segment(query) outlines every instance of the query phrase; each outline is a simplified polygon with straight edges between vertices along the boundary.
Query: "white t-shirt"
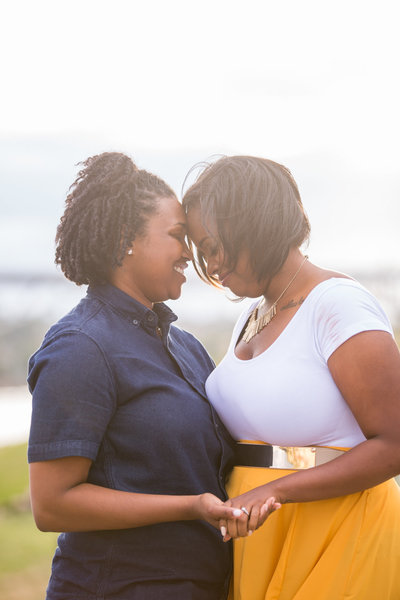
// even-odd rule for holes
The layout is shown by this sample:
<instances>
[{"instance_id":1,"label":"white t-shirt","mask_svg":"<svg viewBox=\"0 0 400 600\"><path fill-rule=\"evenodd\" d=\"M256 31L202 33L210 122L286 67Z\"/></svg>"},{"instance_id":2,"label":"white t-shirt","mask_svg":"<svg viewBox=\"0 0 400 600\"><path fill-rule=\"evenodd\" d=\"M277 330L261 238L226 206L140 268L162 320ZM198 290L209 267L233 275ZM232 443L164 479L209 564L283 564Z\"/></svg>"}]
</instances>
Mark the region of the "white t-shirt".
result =
<instances>
[{"instance_id":1,"label":"white t-shirt","mask_svg":"<svg viewBox=\"0 0 400 600\"><path fill-rule=\"evenodd\" d=\"M255 440L283 446L322 445L344 447L351 447L366 440L353 415L334 382L327 365L328 358L340 345L355 334L370 330L381 330L393 334L389 320L376 299L356 281L344 278L332 278L319 284L311 291L286 327L274 343L260 355L250 360L242 360L236 357L234 351L237 339L255 303L243 313L236 324L227 354L207 380L206 389L209 398L235 440Z\"/></svg>"}]
</instances>

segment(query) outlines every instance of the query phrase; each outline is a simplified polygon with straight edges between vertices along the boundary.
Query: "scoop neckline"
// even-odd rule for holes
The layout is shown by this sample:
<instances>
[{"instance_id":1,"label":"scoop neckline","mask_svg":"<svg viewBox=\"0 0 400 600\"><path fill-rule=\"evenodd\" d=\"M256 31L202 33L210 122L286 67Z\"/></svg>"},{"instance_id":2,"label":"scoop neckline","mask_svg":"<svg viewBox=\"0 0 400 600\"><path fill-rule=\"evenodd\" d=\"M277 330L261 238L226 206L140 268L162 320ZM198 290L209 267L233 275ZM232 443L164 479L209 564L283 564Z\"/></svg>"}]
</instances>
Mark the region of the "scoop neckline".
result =
<instances>
[{"instance_id":1,"label":"scoop neckline","mask_svg":"<svg viewBox=\"0 0 400 600\"><path fill-rule=\"evenodd\" d=\"M252 363L263 356L275 346L285 333L291 326L294 320L295 321L298 314L305 311L302 310L305 305L309 303L309 298L314 295L315 292L329 282L347 281L353 283L358 283L355 279L348 277L331 277L316 284L307 295L304 301L278 336L265 350L253 358L247 359L241 359L236 355L235 351L237 343L238 343L237 336L234 342L232 342L232 353L234 360L240 363ZM247 314L247 319L252 309L249 308L249 312ZM245 322L244 320L243 327Z\"/></svg>"}]
</instances>

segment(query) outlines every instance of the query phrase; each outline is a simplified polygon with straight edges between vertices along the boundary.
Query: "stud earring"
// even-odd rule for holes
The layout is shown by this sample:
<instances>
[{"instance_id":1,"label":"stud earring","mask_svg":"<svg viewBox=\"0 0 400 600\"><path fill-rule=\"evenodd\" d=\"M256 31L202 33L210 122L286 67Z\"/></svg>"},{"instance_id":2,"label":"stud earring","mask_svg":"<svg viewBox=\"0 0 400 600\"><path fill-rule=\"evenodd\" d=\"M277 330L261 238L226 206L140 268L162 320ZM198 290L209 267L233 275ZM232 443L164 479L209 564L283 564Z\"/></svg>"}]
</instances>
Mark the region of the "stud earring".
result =
<instances>
[{"instance_id":1,"label":"stud earring","mask_svg":"<svg viewBox=\"0 0 400 600\"><path fill-rule=\"evenodd\" d=\"M127 252L128 255L132 255L133 253L133 249L131 248L129 248Z\"/></svg>"}]
</instances>

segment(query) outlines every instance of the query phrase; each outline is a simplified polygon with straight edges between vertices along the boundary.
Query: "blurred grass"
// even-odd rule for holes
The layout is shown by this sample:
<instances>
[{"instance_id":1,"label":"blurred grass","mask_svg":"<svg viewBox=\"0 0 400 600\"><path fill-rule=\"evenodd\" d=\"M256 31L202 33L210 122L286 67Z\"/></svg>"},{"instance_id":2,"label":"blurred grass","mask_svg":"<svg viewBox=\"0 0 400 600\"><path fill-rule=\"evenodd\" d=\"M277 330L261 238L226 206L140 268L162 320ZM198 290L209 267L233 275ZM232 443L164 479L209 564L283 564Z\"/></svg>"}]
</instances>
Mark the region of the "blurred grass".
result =
<instances>
[{"instance_id":1,"label":"blurred grass","mask_svg":"<svg viewBox=\"0 0 400 600\"><path fill-rule=\"evenodd\" d=\"M57 534L38 532L30 510L28 487L27 444L14 445L0 449L0 600L43 600L50 572L52 557L56 546Z\"/></svg>"},{"instance_id":2,"label":"blurred grass","mask_svg":"<svg viewBox=\"0 0 400 600\"><path fill-rule=\"evenodd\" d=\"M57 534L53 533L44 533L37 530L30 509L28 487L27 444L0 448L0 600L43 600L50 573L52 557L56 546ZM400 477L396 478L400 486Z\"/></svg>"},{"instance_id":3,"label":"blurred grass","mask_svg":"<svg viewBox=\"0 0 400 600\"><path fill-rule=\"evenodd\" d=\"M3 507L9 504L16 495L23 494L28 488L29 482L28 478L27 455L27 444L0 448L0 506Z\"/></svg>"}]
</instances>

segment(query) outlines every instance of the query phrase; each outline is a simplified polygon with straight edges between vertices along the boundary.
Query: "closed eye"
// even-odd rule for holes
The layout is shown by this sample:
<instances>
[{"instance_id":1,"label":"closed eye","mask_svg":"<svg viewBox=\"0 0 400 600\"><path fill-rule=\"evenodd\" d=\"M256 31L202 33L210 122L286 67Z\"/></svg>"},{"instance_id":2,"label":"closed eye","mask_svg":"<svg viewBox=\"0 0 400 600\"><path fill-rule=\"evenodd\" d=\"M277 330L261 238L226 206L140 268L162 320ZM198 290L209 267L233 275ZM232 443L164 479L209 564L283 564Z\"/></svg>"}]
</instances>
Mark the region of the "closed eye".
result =
<instances>
[{"instance_id":1,"label":"closed eye","mask_svg":"<svg viewBox=\"0 0 400 600\"><path fill-rule=\"evenodd\" d=\"M218 253L219 251L219 247L217 243L213 244L208 243L204 245L207 247L202 246L204 247L203 248L198 250L199 254L206 263L209 258L215 257Z\"/></svg>"},{"instance_id":2,"label":"closed eye","mask_svg":"<svg viewBox=\"0 0 400 600\"><path fill-rule=\"evenodd\" d=\"M186 228L184 227L180 227L170 232L170 235L174 238L178 240L183 244L187 244L187 239Z\"/></svg>"},{"instance_id":3,"label":"closed eye","mask_svg":"<svg viewBox=\"0 0 400 600\"><path fill-rule=\"evenodd\" d=\"M187 236L183 233L181 234L172 234L172 238L173 236L176 240L177 239L183 243L185 243L187 238Z\"/></svg>"}]
</instances>

